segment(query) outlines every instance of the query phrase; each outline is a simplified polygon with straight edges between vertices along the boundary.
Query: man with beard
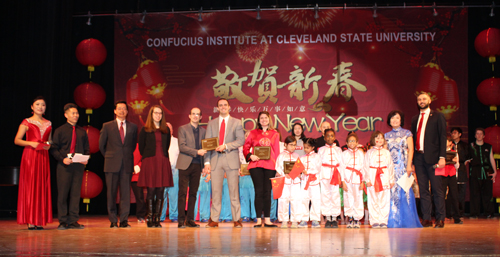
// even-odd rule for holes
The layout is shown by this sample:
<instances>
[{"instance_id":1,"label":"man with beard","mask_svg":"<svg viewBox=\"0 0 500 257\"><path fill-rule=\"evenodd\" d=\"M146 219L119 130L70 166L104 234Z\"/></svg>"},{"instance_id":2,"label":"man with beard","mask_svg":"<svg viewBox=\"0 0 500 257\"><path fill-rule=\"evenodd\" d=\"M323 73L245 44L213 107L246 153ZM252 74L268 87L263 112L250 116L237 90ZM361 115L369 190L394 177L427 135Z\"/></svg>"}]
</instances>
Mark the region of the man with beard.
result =
<instances>
[{"instance_id":1,"label":"man with beard","mask_svg":"<svg viewBox=\"0 0 500 257\"><path fill-rule=\"evenodd\" d=\"M435 207L435 228L443 228L445 216L445 201L441 183L441 177L435 175L435 168L444 168L446 164L445 160L447 143L446 128L446 122L443 114L430 109L431 99L427 93L423 92L417 96L417 102L420 113L412 118L412 123L411 130L414 136L414 141L415 149L413 162L414 164L420 191L420 201L423 218L422 223L423 227L432 227L431 214L432 206L431 195L429 191L429 182L430 180Z\"/></svg>"}]
</instances>

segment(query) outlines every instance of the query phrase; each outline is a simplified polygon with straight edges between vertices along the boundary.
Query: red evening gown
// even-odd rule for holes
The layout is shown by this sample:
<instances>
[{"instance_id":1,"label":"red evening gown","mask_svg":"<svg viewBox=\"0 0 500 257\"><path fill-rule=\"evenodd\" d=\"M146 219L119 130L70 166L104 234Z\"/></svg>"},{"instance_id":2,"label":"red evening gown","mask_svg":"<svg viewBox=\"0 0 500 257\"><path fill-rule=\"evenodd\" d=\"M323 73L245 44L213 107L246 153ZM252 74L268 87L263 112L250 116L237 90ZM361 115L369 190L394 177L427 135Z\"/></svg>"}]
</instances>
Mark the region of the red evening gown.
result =
<instances>
[{"instance_id":1,"label":"red evening gown","mask_svg":"<svg viewBox=\"0 0 500 257\"><path fill-rule=\"evenodd\" d=\"M44 226L48 223L52 223L53 219L52 214L50 175L49 154L47 150L36 150L30 146L25 146L22 157L20 171L17 220L18 224L31 224L37 226ZM26 141L30 141L47 142L51 131L51 124L49 120L42 124L37 121L26 119L21 123L29 128L26 134Z\"/></svg>"}]
</instances>

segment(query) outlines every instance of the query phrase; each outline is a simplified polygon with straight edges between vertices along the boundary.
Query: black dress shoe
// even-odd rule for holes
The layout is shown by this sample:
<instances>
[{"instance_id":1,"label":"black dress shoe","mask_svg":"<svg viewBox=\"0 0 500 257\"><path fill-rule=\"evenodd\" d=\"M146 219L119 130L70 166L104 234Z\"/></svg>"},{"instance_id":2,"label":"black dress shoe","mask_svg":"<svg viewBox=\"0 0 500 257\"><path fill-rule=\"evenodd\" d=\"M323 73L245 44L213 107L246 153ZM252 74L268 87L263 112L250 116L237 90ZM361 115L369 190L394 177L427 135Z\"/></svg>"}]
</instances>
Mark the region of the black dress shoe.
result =
<instances>
[{"instance_id":1,"label":"black dress shoe","mask_svg":"<svg viewBox=\"0 0 500 257\"><path fill-rule=\"evenodd\" d=\"M57 229L60 230L66 230L68 227L67 228L68 224L64 222L63 222L61 223L60 223Z\"/></svg>"},{"instance_id":2,"label":"black dress shoe","mask_svg":"<svg viewBox=\"0 0 500 257\"><path fill-rule=\"evenodd\" d=\"M463 222L460 218L458 219L454 219L454 224L463 224Z\"/></svg>"},{"instance_id":3,"label":"black dress shoe","mask_svg":"<svg viewBox=\"0 0 500 257\"><path fill-rule=\"evenodd\" d=\"M277 225L273 224L265 224L264 222L264 227L277 227Z\"/></svg>"},{"instance_id":4,"label":"black dress shoe","mask_svg":"<svg viewBox=\"0 0 500 257\"><path fill-rule=\"evenodd\" d=\"M130 228L131 227L128 223L128 221L122 221L124 222L120 222L120 228Z\"/></svg>"},{"instance_id":5,"label":"black dress shoe","mask_svg":"<svg viewBox=\"0 0 500 257\"><path fill-rule=\"evenodd\" d=\"M70 224L66 227L69 229L84 229L84 225L82 225L77 222L74 222Z\"/></svg>"},{"instance_id":6,"label":"black dress shoe","mask_svg":"<svg viewBox=\"0 0 500 257\"><path fill-rule=\"evenodd\" d=\"M422 224L423 227L432 227L432 221L430 220L423 220L421 224Z\"/></svg>"},{"instance_id":7,"label":"black dress shoe","mask_svg":"<svg viewBox=\"0 0 500 257\"><path fill-rule=\"evenodd\" d=\"M35 226L35 229L38 230L43 230L45 229L41 226Z\"/></svg>"},{"instance_id":8,"label":"black dress shoe","mask_svg":"<svg viewBox=\"0 0 500 257\"><path fill-rule=\"evenodd\" d=\"M118 226L117 222L111 222L110 228L118 228Z\"/></svg>"},{"instance_id":9,"label":"black dress shoe","mask_svg":"<svg viewBox=\"0 0 500 257\"><path fill-rule=\"evenodd\" d=\"M437 220L435 224L435 227L433 228L444 228L444 221L442 220Z\"/></svg>"},{"instance_id":10,"label":"black dress shoe","mask_svg":"<svg viewBox=\"0 0 500 257\"><path fill-rule=\"evenodd\" d=\"M199 227L201 226L197 224L192 220L190 220L186 222L185 225L187 227Z\"/></svg>"},{"instance_id":11,"label":"black dress shoe","mask_svg":"<svg viewBox=\"0 0 500 257\"><path fill-rule=\"evenodd\" d=\"M262 224L257 224L252 227L256 228L262 227L262 225L264 224L260 223Z\"/></svg>"},{"instance_id":12,"label":"black dress shoe","mask_svg":"<svg viewBox=\"0 0 500 257\"><path fill-rule=\"evenodd\" d=\"M185 226L184 222L179 222L178 224L178 228L184 229L185 227L186 229L186 224Z\"/></svg>"},{"instance_id":13,"label":"black dress shoe","mask_svg":"<svg viewBox=\"0 0 500 257\"><path fill-rule=\"evenodd\" d=\"M32 225L29 225L28 223L28 230L36 230L36 226Z\"/></svg>"}]
</instances>

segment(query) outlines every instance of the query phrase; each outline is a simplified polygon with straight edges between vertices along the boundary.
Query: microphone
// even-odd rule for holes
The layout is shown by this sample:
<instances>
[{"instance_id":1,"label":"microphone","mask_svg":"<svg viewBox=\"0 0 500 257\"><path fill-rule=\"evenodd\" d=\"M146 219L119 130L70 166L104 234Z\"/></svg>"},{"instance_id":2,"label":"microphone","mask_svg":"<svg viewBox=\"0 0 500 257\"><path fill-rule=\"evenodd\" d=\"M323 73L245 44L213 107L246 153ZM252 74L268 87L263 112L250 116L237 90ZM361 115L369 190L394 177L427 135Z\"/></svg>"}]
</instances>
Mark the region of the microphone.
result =
<instances>
[{"instance_id":1,"label":"microphone","mask_svg":"<svg viewBox=\"0 0 500 257\"><path fill-rule=\"evenodd\" d=\"M434 169L439 168L439 166L440 165L436 164L432 166Z\"/></svg>"}]
</instances>

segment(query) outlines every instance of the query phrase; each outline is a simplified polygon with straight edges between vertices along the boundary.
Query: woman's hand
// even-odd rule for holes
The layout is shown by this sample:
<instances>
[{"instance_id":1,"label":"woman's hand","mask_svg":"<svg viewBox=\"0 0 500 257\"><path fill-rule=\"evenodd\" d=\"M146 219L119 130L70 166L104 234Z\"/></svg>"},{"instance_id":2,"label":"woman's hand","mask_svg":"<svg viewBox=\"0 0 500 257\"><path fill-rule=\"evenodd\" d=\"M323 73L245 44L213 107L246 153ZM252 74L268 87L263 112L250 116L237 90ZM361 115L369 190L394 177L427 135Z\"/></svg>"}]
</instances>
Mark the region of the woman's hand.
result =
<instances>
[{"instance_id":1,"label":"woman's hand","mask_svg":"<svg viewBox=\"0 0 500 257\"><path fill-rule=\"evenodd\" d=\"M346 184L345 181L342 181L342 187L345 192L348 192L348 189Z\"/></svg>"},{"instance_id":2,"label":"woman's hand","mask_svg":"<svg viewBox=\"0 0 500 257\"><path fill-rule=\"evenodd\" d=\"M413 172L413 170L412 166L407 166L406 169L408 178L409 177L410 177Z\"/></svg>"},{"instance_id":3,"label":"woman's hand","mask_svg":"<svg viewBox=\"0 0 500 257\"><path fill-rule=\"evenodd\" d=\"M255 155L251 155L250 158L252 161L256 162L260 160L260 158L259 157Z\"/></svg>"}]
</instances>

